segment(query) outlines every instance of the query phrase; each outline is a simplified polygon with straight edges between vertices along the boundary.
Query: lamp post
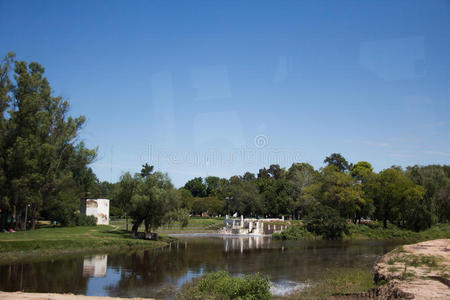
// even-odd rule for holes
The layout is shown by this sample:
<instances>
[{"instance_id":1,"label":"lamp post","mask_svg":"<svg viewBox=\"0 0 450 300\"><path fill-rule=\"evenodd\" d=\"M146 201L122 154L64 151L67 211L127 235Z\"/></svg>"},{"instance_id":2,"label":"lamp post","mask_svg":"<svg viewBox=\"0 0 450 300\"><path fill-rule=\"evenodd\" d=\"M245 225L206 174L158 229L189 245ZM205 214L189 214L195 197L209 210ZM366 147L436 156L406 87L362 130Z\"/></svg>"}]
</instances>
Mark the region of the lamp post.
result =
<instances>
[{"instance_id":1,"label":"lamp post","mask_svg":"<svg viewBox=\"0 0 450 300\"><path fill-rule=\"evenodd\" d=\"M28 204L26 205L25 218L25 230L26 232L27 224L27 210L29 206L30 208L30 204Z\"/></svg>"}]
</instances>

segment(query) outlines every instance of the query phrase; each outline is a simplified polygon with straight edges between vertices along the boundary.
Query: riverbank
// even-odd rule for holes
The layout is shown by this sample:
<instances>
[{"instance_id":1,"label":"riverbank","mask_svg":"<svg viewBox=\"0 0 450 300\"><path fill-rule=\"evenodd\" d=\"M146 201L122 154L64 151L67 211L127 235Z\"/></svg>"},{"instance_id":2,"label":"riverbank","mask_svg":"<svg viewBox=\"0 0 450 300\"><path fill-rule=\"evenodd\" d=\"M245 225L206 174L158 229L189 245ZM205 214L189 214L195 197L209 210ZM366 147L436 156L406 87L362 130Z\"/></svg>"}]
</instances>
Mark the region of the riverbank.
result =
<instances>
[{"instance_id":1,"label":"riverbank","mask_svg":"<svg viewBox=\"0 0 450 300\"><path fill-rule=\"evenodd\" d=\"M374 222L367 224L348 224L348 233L343 236L344 240L403 240L409 242L416 242L428 240L446 238L450 237L450 223L441 224L437 224L426 230L420 232L416 232L399 228L391 224L388 224L387 228L383 228L382 224L378 222ZM301 225L290 227L282 232L273 235L274 238L284 240L312 240L321 239L323 238L307 231L305 227Z\"/></svg>"},{"instance_id":2,"label":"riverbank","mask_svg":"<svg viewBox=\"0 0 450 300\"><path fill-rule=\"evenodd\" d=\"M147 249L160 248L168 245L174 239L163 235L158 241L141 240L133 238L130 234L125 232L114 226L88 226L85 227L43 228L25 232L5 233L0 233L0 264L8 263L41 260L49 257L53 258L84 253L89 254L102 253L109 251L135 249Z\"/></svg>"},{"instance_id":3,"label":"riverbank","mask_svg":"<svg viewBox=\"0 0 450 300\"><path fill-rule=\"evenodd\" d=\"M345 236L346 239L361 239L384 240L402 240L414 242L446 238L450 237L450 223L437 224L423 231L417 232L399 228L392 224L388 224L387 228L383 228L382 223L374 223L370 224L351 224L349 227L349 235Z\"/></svg>"},{"instance_id":4,"label":"riverbank","mask_svg":"<svg viewBox=\"0 0 450 300\"><path fill-rule=\"evenodd\" d=\"M379 288L380 294L392 295L407 299L450 299L450 239L438 239L400 247L384 255L376 264L373 271L375 283L385 283Z\"/></svg>"},{"instance_id":5,"label":"riverbank","mask_svg":"<svg viewBox=\"0 0 450 300\"><path fill-rule=\"evenodd\" d=\"M13 300L17 299L22 300L60 300L58 299L65 300L118 300L122 299L133 300L151 300L154 298L124 298L108 297L88 296L69 294L40 293L34 293L12 292L0 292L0 300Z\"/></svg>"}]
</instances>

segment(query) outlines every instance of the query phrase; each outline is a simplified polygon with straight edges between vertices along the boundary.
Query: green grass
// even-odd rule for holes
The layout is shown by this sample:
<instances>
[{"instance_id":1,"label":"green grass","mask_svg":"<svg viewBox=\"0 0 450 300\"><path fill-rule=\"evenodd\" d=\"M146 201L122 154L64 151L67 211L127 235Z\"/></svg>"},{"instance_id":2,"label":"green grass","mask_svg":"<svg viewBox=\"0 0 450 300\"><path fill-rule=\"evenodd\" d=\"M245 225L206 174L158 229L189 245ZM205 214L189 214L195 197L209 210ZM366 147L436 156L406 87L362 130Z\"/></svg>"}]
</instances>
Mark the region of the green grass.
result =
<instances>
[{"instance_id":1,"label":"green grass","mask_svg":"<svg viewBox=\"0 0 450 300\"><path fill-rule=\"evenodd\" d=\"M420 254L421 255L409 254L405 254L400 256L394 256L389 259L387 263L390 265L401 264L406 267L415 267L413 268L422 267L426 267L430 269L436 269L440 268L440 264L441 260L439 257Z\"/></svg>"},{"instance_id":2,"label":"green grass","mask_svg":"<svg viewBox=\"0 0 450 300\"><path fill-rule=\"evenodd\" d=\"M161 226L156 232L163 233L167 233L175 231L190 232L188 231L195 232L213 232L223 227L224 223L224 218L209 218L195 217L191 217L187 226L183 228L180 223L176 222L174 224L166 225ZM125 219L117 219L111 221L111 225L113 225L123 230L126 228L126 223ZM131 220L129 220L129 228L131 228ZM143 229L143 225L140 228L141 232Z\"/></svg>"},{"instance_id":3,"label":"green grass","mask_svg":"<svg viewBox=\"0 0 450 300\"><path fill-rule=\"evenodd\" d=\"M410 265L416 267L422 266L426 266L430 268L437 268L438 266L438 261L437 257L433 256L419 255L411 255L409 258L408 265Z\"/></svg>"},{"instance_id":4,"label":"green grass","mask_svg":"<svg viewBox=\"0 0 450 300\"><path fill-rule=\"evenodd\" d=\"M352 268L341 268L336 270L331 270L325 273L325 277L317 282L310 283L308 287L303 290L284 297L279 297L279 299L319 299L337 294L363 293L375 287L373 280L373 275L367 270Z\"/></svg>"},{"instance_id":5,"label":"green grass","mask_svg":"<svg viewBox=\"0 0 450 300\"><path fill-rule=\"evenodd\" d=\"M391 224L388 224L387 228L383 228L382 223L374 222L370 224L350 224L349 228L350 234L345 238L350 239L367 239L390 240L420 241L443 238L450 238L450 223L441 224L437 224L426 230L420 232L416 232L404 229L401 229Z\"/></svg>"},{"instance_id":6,"label":"green grass","mask_svg":"<svg viewBox=\"0 0 450 300\"><path fill-rule=\"evenodd\" d=\"M50 256L68 255L69 254L89 252L91 253L130 248L156 248L165 246L171 238L163 237L158 241L141 240L132 238L130 234L124 232L113 226L89 226L87 227L69 227L43 228L24 232L6 233L0 234L0 263L11 262L19 260L38 260Z\"/></svg>"},{"instance_id":7,"label":"green grass","mask_svg":"<svg viewBox=\"0 0 450 300\"><path fill-rule=\"evenodd\" d=\"M387 271L397 276L400 275L400 279L405 280L419 276L421 277L432 272L438 275L448 279L449 267L443 262L443 258L439 256L435 256L420 254L415 254L405 251L403 247L399 247L389 253L390 257L387 261L388 266ZM416 274L417 270L419 275Z\"/></svg>"},{"instance_id":8,"label":"green grass","mask_svg":"<svg viewBox=\"0 0 450 300\"><path fill-rule=\"evenodd\" d=\"M396 267L389 267L388 270L390 273L395 273L400 271L400 268Z\"/></svg>"},{"instance_id":9,"label":"green grass","mask_svg":"<svg viewBox=\"0 0 450 300\"><path fill-rule=\"evenodd\" d=\"M413 272L406 272L406 271L402 273L402 275L401 279L403 280L407 280L411 278L413 278L417 275Z\"/></svg>"}]
</instances>

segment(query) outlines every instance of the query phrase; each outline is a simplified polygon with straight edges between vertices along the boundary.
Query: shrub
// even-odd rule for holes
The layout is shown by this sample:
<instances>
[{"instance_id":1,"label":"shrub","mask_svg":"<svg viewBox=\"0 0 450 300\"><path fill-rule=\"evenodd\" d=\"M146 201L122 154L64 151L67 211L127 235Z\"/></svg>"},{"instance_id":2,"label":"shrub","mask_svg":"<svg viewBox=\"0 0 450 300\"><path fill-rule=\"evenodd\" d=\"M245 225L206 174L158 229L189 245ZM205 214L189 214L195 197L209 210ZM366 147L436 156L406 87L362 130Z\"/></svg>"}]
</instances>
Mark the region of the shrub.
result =
<instances>
[{"instance_id":1,"label":"shrub","mask_svg":"<svg viewBox=\"0 0 450 300\"><path fill-rule=\"evenodd\" d=\"M301 226L293 226L284 230L280 233L277 233L273 234L273 238L277 239L288 240L311 239L315 238L315 237L311 232L307 231L305 227Z\"/></svg>"},{"instance_id":2,"label":"shrub","mask_svg":"<svg viewBox=\"0 0 450 300\"><path fill-rule=\"evenodd\" d=\"M199 279L183 288L181 294L178 295L177 299L244 299L248 300L265 299L270 299L271 295L269 285L269 280L265 277L258 273L254 275L246 275L242 278L230 276L228 272L224 271L219 271L214 273L209 273L203 276Z\"/></svg>"},{"instance_id":3,"label":"shrub","mask_svg":"<svg viewBox=\"0 0 450 300\"><path fill-rule=\"evenodd\" d=\"M77 214L75 217L75 225L78 226L96 226L97 221L95 217L93 216L88 216L81 214Z\"/></svg>"}]
</instances>

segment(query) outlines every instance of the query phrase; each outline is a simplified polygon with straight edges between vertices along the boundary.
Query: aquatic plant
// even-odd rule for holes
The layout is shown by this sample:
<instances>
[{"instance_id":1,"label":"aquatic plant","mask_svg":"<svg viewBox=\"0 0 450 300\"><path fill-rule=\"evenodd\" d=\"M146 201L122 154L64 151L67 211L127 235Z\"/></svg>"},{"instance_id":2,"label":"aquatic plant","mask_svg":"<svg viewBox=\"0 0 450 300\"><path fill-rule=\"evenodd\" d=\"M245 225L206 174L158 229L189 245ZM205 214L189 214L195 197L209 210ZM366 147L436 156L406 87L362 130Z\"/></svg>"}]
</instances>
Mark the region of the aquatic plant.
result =
<instances>
[{"instance_id":1,"label":"aquatic plant","mask_svg":"<svg viewBox=\"0 0 450 300\"><path fill-rule=\"evenodd\" d=\"M222 270L214 273L209 273L194 281L185 285L177 297L177 299L234 299L259 300L270 299L271 296L268 278L258 273L253 275L245 275L242 277L233 277L227 272Z\"/></svg>"}]
</instances>

